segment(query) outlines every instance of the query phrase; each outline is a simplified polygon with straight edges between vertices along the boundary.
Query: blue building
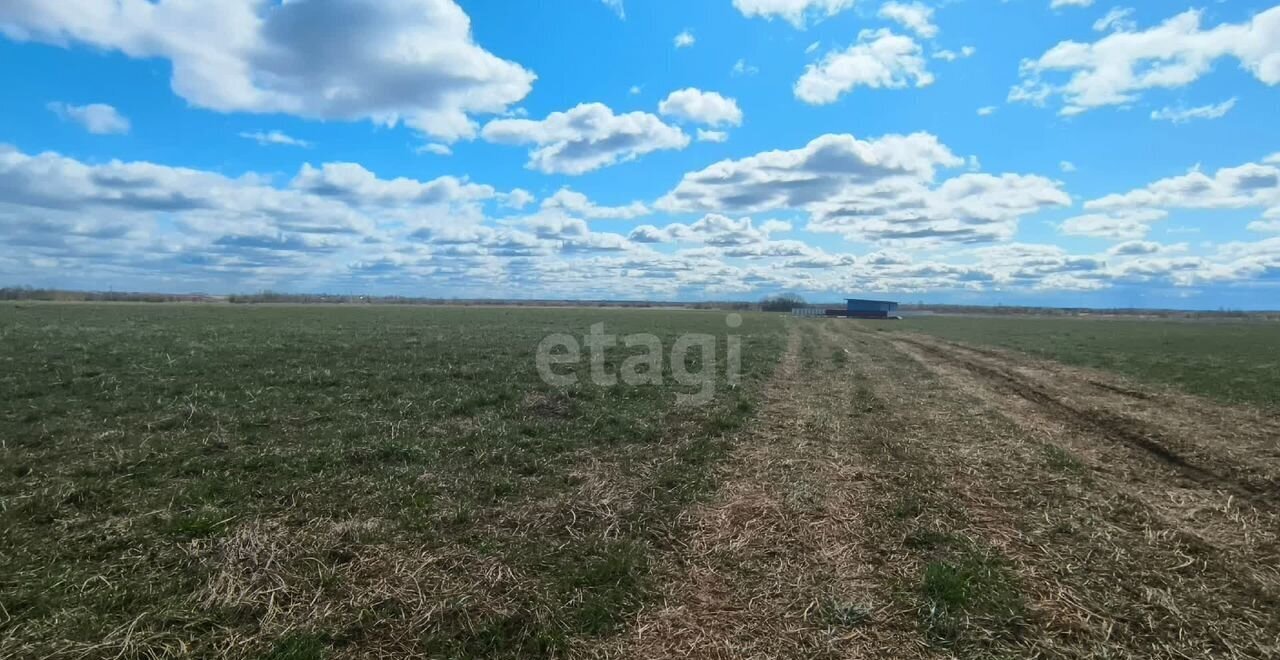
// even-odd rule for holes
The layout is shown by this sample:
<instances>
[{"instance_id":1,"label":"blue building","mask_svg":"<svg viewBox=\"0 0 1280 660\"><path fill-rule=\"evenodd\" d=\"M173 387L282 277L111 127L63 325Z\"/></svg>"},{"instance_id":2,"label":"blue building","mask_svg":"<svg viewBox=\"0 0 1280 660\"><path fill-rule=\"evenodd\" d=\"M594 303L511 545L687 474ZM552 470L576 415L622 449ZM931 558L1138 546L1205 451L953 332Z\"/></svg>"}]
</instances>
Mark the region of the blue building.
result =
<instances>
[{"instance_id":1,"label":"blue building","mask_svg":"<svg viewBox=\"0 0 1280 660\"><path fill-rule=\"evenodd\" d=\"M885 301L850 298L846 300L846 316L853 318L878 318L883 319L895 317L898 307L898 303L893 301Z\"/></svg>"}]
</instances>

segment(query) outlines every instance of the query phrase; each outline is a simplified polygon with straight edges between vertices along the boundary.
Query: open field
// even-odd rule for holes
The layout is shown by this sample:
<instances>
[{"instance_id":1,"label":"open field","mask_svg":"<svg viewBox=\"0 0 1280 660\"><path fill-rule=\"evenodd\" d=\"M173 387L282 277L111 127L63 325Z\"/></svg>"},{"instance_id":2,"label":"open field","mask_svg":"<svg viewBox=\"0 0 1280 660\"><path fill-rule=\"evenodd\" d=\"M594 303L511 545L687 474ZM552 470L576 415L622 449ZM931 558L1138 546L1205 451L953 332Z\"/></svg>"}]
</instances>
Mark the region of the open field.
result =
<instances>
[{"instance_id":1,"label":"open field","mask_svg":"<svg viewBox=\"0 0 1280 660\"><path fill-rule=\"evenodd\" d=\"M710 488L708 466L723 450L722 437L751 415L751 400L781 350L781 319L749 315L743 326L743 384L700 409L675 409L671 394L679 385L603 388L585 385L562 390L543 385L535 372L534 349L548 332L586 333L589 323L605 321L610 332L654 332L666 340L681 332L725 333L724 314L431 308L253 307L53 304L0 308L0 401L4 460L0 491L6 533L0 543L0 602L3 620L0 657L63 655L270 653L299 658L326 647L459 656L558 652L577 637L602 635L636 610L653 546L663 543L686 502Z\"/></svg>"},{"instance_id":2,"label":"open field","mask_svg":"<svg viewBox=\"0 0 1280 660\"><path fill-rule=\"evenodd\" d=\"M0 306L0 517L0 657L922 657L1275 657L1280 651L1280 417L1266 402L1266 376L1235 385L1232 366L1249 363L1235 326L1198 325L1199 341L1153 323L1148 343L1128 321L1057 321L1075 326L985 326L1025 320L931 319L896 324L751 315L730 329L722 312L289 306L24 304ZM611 333L652 332L669 348L683 332L717 335L721 369L726 334L742 340L742 379L700 407L674 405L685 384L595 386L583 361L578 385L551 387L535 373L534 348L550 332L584 333L601 321ZM1148 345L1166 337L1185 350L1200 381L1184 381L1161 372ZM620 347L607 353L610 371L636 350Z\"/></svg>"},{"instance_id":3,"label":"open field","mask_svg":"<svg viewBox=\"0 0 1280 660\"><path fill-rule=\"evenodd\" d=\"M905 320L896 328L925 332L956 341L1010 348L1038 356L1081 366L1111 370L1144 382L1172 385L1193 393L1235 403L1280 404L1280 323L1272 321L1238 320L1148 320L1008 317L918 317Z\"/></svg>"}]
</instances>

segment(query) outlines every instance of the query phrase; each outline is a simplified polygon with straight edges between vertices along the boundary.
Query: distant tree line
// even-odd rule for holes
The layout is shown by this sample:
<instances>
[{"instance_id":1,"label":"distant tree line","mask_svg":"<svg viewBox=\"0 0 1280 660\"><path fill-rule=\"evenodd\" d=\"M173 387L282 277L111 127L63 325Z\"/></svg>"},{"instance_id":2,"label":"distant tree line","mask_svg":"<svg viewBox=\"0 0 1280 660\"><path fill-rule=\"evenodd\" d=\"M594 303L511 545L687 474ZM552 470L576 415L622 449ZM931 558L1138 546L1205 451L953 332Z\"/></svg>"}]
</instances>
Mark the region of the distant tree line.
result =
<instances>
[{"instance_id":1,"label":"distant tree line","mask_svg":"<svg viewBox=\"0 0 1280 660\"><path fill-rule=\"evenodd\" d=\"M24 287L0 287L0 300L17 301L73 301L96 302L203 302L213 300L209 296L202 294L174 294L135 292L96 292Z\"/></svg>"},{"instance_id":2,"label":"distant tree line","mask_svg":"<svg viewBox=\"0 0 1280 660\"><path fill-rule=\"evenodd\" d=\"M760 304L761 311L772 312L789 312L795 308L802 307L806 304L804 298L797 294L787 293L777 295L764 298Z\"/></svg>"}]
</instances>

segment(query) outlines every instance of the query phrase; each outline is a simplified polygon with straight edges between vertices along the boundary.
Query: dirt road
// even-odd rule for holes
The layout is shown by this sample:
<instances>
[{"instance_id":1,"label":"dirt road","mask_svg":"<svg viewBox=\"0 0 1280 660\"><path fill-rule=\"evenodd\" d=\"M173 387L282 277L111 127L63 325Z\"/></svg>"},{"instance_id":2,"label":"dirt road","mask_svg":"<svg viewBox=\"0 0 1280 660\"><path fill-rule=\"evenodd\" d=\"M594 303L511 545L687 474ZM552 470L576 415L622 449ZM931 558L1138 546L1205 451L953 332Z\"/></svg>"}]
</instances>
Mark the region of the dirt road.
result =
<instances>
[{"instance_id":1,"label":"dirt road","mask_svg":"<svg viewBox=\"0 0 1280 660\"><path fill-rule=\"evenodd\" d=\"M620 636L592 652L624 657L1072 657L1263 658L1280 656L1280 421L1261 412L1143 387L1112 375L853 322L801 319L790 327L789 347L753 422L722 469L717 495L688 512L688 534L663 555L654 574L662 595Z\"/></svg>"}]
</instances>

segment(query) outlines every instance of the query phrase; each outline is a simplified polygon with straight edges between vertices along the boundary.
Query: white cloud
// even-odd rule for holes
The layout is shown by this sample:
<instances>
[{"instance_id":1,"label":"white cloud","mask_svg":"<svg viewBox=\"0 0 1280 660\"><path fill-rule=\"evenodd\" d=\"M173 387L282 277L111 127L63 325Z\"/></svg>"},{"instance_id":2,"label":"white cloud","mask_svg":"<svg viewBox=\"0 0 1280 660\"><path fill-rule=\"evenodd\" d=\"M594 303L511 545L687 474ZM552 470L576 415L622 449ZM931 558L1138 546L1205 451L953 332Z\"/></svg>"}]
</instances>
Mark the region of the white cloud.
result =
<instances>
[{"instance_id":1,"label":"white cloud","mask_svg":"<svg viewBox=\"0 0 1280 660\"><path fill-rule=\"evenodd\" d=\"M1071 226L1071 233L1117 238L1139 238L1145 235L1148 223L1166 217L1169 209L1234 209L1263 208L1262 219L1248 224L1247 230L1268 232L1280 218L1280 167L1263 161L1218 169L1211 177L1195 168L1184 175L1158 180L1144 187L1121 194L1113 194L1086 202L1083 207L1092 213L1082 217L1086 219ZM1232 276L1248 276L1257 260L1238 264L1239 272Z\"/></svg>"},{"instance_id":2,"label":"white cloud","mask_svg":"<svg viewBox=\"0 0 1280 660\"><path fill-rule=\"evenodd\" d=\"M1059 168L1062 172L1067 173L1072 173L1077 171L1076 165L1070 161L1062 160L1059 164Z\"/></svg>"},{"instance_id":3,"label":"white cloud","mask_svg":"<svg viewBox=\"0 0 1280 660\"><path fill-rule=\"evenodd\" d=\"M788 223L770 220L757 228L750 217L743 217L736 220L720 214L708 214L692 224L672 223L660 228L650 225L642 225L635 228L630 235L631 240L643 243L666 242L690 242L722 247L764 243L768 241L771 233L791 230Z\"/></svg>"},{"instance_id":4,"label":"white cloud","mask_svg":"<svg viewBox=\"0 0 1280 660\"><path fill-rule=\"evenodd\" d=\"M1095 31L1105 32L1112 30L1126 32L1136 31L1137 25L1133 19L1134 9L1126 7L1113 7L1101 18L1096 21L1092 26Z\"/></svg>"},{"instance_id":5,"label":"white cloud","mask_svg":"<svg viewBox=\"0 0 1280 660\"><path fill-rule=\"evenodd\" d=\"M632 85L629 89L629 95L636 95L640 94L642 90L641 86L636 85Z\"/></svg>"},{"instance_id":6,"label":"white cloud","mask_svg":"<svg viewBox=\"0 0 1280 660\"><path fill-rule=\"evenodd\" d=\"M252 140L263 146L272 145L292 146L305 148L309 148L314 145L308 141L292 137L278 130L274 130L265 132L261 131L239 133L239 137Z\"/></svg>"},{"instance_id":7,"label":"white cloud","mask_svg":"<svg viewBox=\"0 0 1280 660\"><path fill-rule=\"evenodd\" d=\"M893 243L907 241L931 243L977 243L1012 240L1020 218L1049 208L1067 206L1072 202L1057 182L1040 176L1008 174L996 175L972 172L954 177L935 187L929 187L925 181L883 181L874 186L863 188L854 187L812 206L808 230L840 233L850 239Z\"/></svg>"},{"instance_id":8,"label":"white cloud","mask_svg":"<svg viewBox=\"0 0 1280 660\"><path fill-rule=\"evenodd\" d=\"M807 46L804 50L804 54L811 54L817 50L820 46L820 41L814 41Z\"/></svg>"},{"instance_id":9,"label":"white cloud","mask_svg":"<svg viewBox=\"0 0 1280 660\"><path fill-rule=\"evenodd\" d=\"M1094 0L1051 0L1050 7L1054 9L1071 6L1080 7L1090 7L1094 2Z\"/></svg>"},{"instance_id":10,"label":"white cloud","mask_svg":"<svg viewBox=\"0 0 1280 660\"><path fill-rule=\"evenodd\" d=\"M131 125L128 119L123 116L111 105L95 103L79 106L58 102L49 102L46 107L64 120L71 121L81 125L87 131L94 134L127 134L131 129Z\"/></svg>"},{"instance_id":11,"label":"white cloud","mask_svg":"<svg viewBox=\"0 0 1280 660\"><path fill-rule=\"evenodd\" d=\"M673 41L675 48L682 48L691 47L697 41L690 30L686 29L676 35Z\"/></svg>"},{"instance_id":12,"label":"white cloud","mask_svg":"<svg viewBox=\"0 0 1280 660\"><path fill-rule=\"evenodd\" d=\"M598 205L593 202L585 195L565 187L560 189L550 197L543 200L540 207L545 210L552 210L559 209L571 214L589 218L630 219L650 214L650 210L642 203L637 201L623 206L611 207Z\"/></svg>"},{"instance_id":13,"label":"white cloud","mask_svg":"<svg viewBox=\"0 0 1280 660\"><path fill-rule=\"evenodd\" d=\"M83 269L128 271L149 278L219 278L233 276L239 281L269 273L280 277L331 272L338 254L357 260L366 252L391 243L411 252L415 246L402 235L433 223L456 227L483 221L482 204L504 196L490 187L447 176L425 182L408 179L384 180L354 163L329 163L317 168L306 164L286 188L267 185L268 177L254 174L231 178L212 172L140 162L113 161L93 166L53 153L28 155L6 146L0 149L0 242Z\"/></svg>"},{"instance_id":14,"label":"white cloud","mask_svg":"<svg viewBox=\"0 0 1280 660\"><path fill-rule=\"evenodd\" d=\"M449 156L453 153L451 148L447 145L439 143L426 143L416 148L414 153L423 154L432 154L442 156Z\"/></svg>"},{"instance_id":15,"label":"white cloud","mask_svg":"<svg viewBox=\"0 0 1280 660\"><path fill-rule=\"evenodd\" d=\"M1149 241L1131 240L1113 246L1107 250L1108 255L1121 256L1128 256L1154 254L1162 251L1166 248L1161 244Z\"/></svg>"},{"instance_id":16,"label":"white cloud","mask_svg":"<svg viewBox=\"0 0 1280 660\"><path fill-rule=\"evenodd\" d=\"M984 106L977 109L977 114L980 116L989 116L995 113L999 109L995 106Z\"/></svg>"},{"instance_id":17,"label":"white cloud","mask_svg":"<svg viewBox=\"0 0 1280 660\"><path fill-rule=\"evenodd\" d=\"M818 137L799 149L766 151L742 159L719 161L699 171L686 173L675 188L657 202L660 209L676 212L754 212L785 208L801 208L825 199L849 186L868 185L898 177L929 180L937 167L960 167L965 163L927 132L908 135L889 135L869 140L860 140L850 135L829 134Z\"/></svg>"},{"instance_id":18,"label":"white cloud","mask_svg":"<svg viewBox=\"0 0 1280 660\"><path fill-rule=\"evenodd\" d=\"M746 17L760 17L770 20L776 17L781 18L797 29L804 29L809 21L817 21L849 9L854 5L854 0L733 0L733 6Z\"/></svg>"},{"instance_id":19,"label":"white cloud","mask_svg":"<svg viewBox=\"0 0 1280 660\"><path fill-rule=\"evenodd\" d=\"M933 76L927 71L920 47L912 38L896 34L884 29L873 31L864 30L860 33L858 43L842 51L827 53L818 64L810 64L794 86L794 95L804 102L817 105L832 103L845 93L859 86L874 88L902 88L912 84L917 87L925 87L933 82Z\"/></svg>"},{"instance_id":20,"label":"white cloud","mask_svg":"<svg viewBox=\"0 0 1280 660\"><path fill-rule=\"evenodd\" d=\"M459 201L479 201L496 197L496 191L490 186L471 183L466 180L451 176L443 176L427 182L401 177L394 179L381 179L358 163L338 162L324 164L317 168L305 162L290 184L290 188L325 198L336 198L357 206L381 205L387 206L441 203L446 200Z\"/></svg>"},{"instance_id":21,"label":"white cloud","mask_svg":"<svg viewBox=\"0 0 1280 660\"><path fill-rule=\"evenodd\" d=\"M729 125L737 126L742 124L742 113L734 99L725 97L715 92L707 92L691 87L671 92L659 105L658 109L661 114L712 126Z\"/></svg>"},{"instance_id":22,"label":"white cloud","mask_svg":"<svg viewBox=\"0 0 1280 660\"><path fill-rule=\"evenodd\" d=\"M1280 233L1280 218L1273 220L1265 220L1253 221L1247 225L1247 230L1262 233Z\"/></svg>"},{"instance_id":23,"label":"white cloud","mask_svg":"<svg viewBox=\"0 0 1280 660\"><path fill-rule=\"evenodd\" d=\"M932 53L933 58L950 62L962 58L967 58L976 53L976 48L971 46L964 46L958 52L947 49L937 50Z\"/></svg>"},{"instance_id":24,"label":"white cloud","mask_svg":"<svg viewBox=\"0 0 1280 660\"><path fill-rule=\"evenodd\" d=\"M1148 233L1151 223L1164 219L1168 214L1159 210L1143 210L1139 209L1104 213L1085 214L1067 219L1059 227L1060 232L1067 235L1124 240L1142 239Z\"/></svg>"},{"instance_id":25,"label":"white cloud","mask_svg":"<svg viewBox=\"0 0 1280 660\"><path fill-rule=\"evenodd\" d=\"M1114 194L1085 202L1086 210L1107 212L1138 209L1175 208L1197 209L1270 208L1280 206L1280 167L1268 164L1248 163L1239 166L1220 168L1211 177L1195 168L1184 175L1166 178L1123 194Z\"/></svg>"},{"instance_id":26,"label":"white cloud","mask_svg":"<svg viewBox=\"0 0 1280 660\"><path fill-rule=\"evenodd\" d=\"M524 189L516 188L502 196L504 206L516 209L521 209L536 200L533 195Z\"/></svg>"},{"instance_id":27,"label":"white cloud","mask_svg":"<svg viewBox=\"0 0 1280 660\"><path fill-rule=\"evenodd\" d=\"M1004 238L1019 214L1063 203L1064 196L1049 180L1015 175L962 174L933 186L934 167L962 165L928 135L859 140L828 135L803 148L723 162L732 179L715 179L726 205L754 204L751 185L734 193L735 181L772 181L781 201L811 212L807 231L833 231L882 246L865 254L829 252L801 240L779 239L793 224L715 211L700 213L698 221L639 226L628 235L593 231L586 217L633 217L644 205L599 206L573 190L561 189L530 214L491 218L485 209L524 207L534 200L526 190L507 191L449 176L432 180L384 179L356 163L307 164L283 187L257 173L231 178L212 172L140 162L90 165L52 153L30 155L0 146L0 274L11 278L58 269L92 282L167 282L190 290L238 291L268 288L375 291L419 295L667 298L689 294L755 296L767 291L981 291L1090 290L1121 282L1179 286L1271 280L1280 272L1280 237L1215 246L1207 256L1186 256L1187 246L1135 241L1113 246L1103 254L1071 254L1056 246L1005 243L972 249L954 245ZM829 191L804 190L808 180L822 180ZM657 241L672 246L661 251L650 246Z\"/></svg>"},{"instance_id":28,"label":"white cloud","mask_svg":"<svg viewBox=\"0 0 1280 660\"><path fill-rule=\"evenodd\" d=\"M854 240L882 241L978 242L1010 239L1020 217L1048 207L1070 204L1070 198L1058 188L1058 184L1042 177L1013 175L962 174L935 187L931 185L936 167L961 167L967 163L927 133L892 135L865 141L846 135L823 135L799 150L763 152L743 159L720 161L700 171L686 174L678 185L656 203L660 209L672 212L754 213L797 208L809 212L808 230L839 233Z\"/></svg>"},{"instance_id":29,"label":"white cloud","mask_svg":"<svg viewBox=\"0 0 1280 660\"><path fill-rule=\"evenodd\" d=\"M1236 96L1220 103L1188 108L1184 107L1165 107L1151 112L1150 117L1154 120L1163 120L1178 124L1186 123L1196 119L1216 119L1225 116L1236 104Z\"/></svg>"},{"instance_id":30,"label":"white cloud","mask_svg":"<svg viewBox=\"0 0 1280 660\"><path fill-rule=\"evenodd\" d=\"M140 59L161 58L170 61L172 90L192 105L221 112L280 113L323 120L369 120L388 126L402 121L419 130L446 140L470 137L476 132L472 114L500 113L527 95L536 76L519 65L495 56L473 42L469 17L451 0L330 0L323 2L264 3L257 0L227 0L211 3L170 0L86 0L74 3L37 0L9 0L0 5L0 32L11 39L63 45L83 44Z\"/></svg>"},{"instance_id":31,"label":"white cloud","mask_svg":"<svg viewBox=\"0 0 1280 660\"><path fill-rule=\"evenodd\" d=\"M619 19L625 20L626 18L625 9L623 0L601 0L603 4L615 13Z\"/></svg>"},{"instance_id":32,"label":"white cloud","mask_svg":"<svg viewBox=\"0 0 1280 660\"><path fill-rule=\"evenodd\" d=\"M731 75L738 76L747 76L756 75L759 71L758 67L749 64L743 59L738 59L735 63L731 70Z\"/></svg>"},{"instance_id":33,"label":"white cloud","mask_svg":"<svg viewBox=\"0 0 1280 660\"><path fill-rule=\"evenodd\" d=\"M1064 103L1059 114L1070 116L1100 107L1133 103L1145 90L1181 88L1191 84L1210 71L1215 60L1231 56L1266 86L1280 82L1280 6L1255 14L1249 21L1236 24L1224 23L1207 30L1200 27L1202 12L1190 10L1172 17L1157 26L1141 32L1120 31L1109 34L1092 43L1062 41L1037 59L1024 61L1020 68L1021 82L1010 90L1009 99L1041 105L1057 95ZM1055 82L1045 77L1066 74L1066 81Z\"/></svg>"},{"instance_id":34,"label":"white cloud","mask_svg":"<svg viewBox=\"0 0 1280 660\"><path fill-rule=\"evenodd\" d=\"M497 119L486 124L481 133L486 141L503 144L533 144L527 167L545 173L579 174L632 159L657 150L684 149L691 139L679 128L665 124L658 116L638 111L617 115L606 105L599 103L585 103L563 112L554 112L542 120L516 119Z\"/></svg>"},{"instance_id":35,"label":"white cloud","mask_svg":"<svg viewBox=\"0 0 1280 660\"><path fill-rule=\"evenodd\" d=\"M919 2L903 2L891 1L884 4L878 12L878 17L897 22L914 32L919 36L926 39L931 39L936 36L939 30L936 25L932 23L933 9Z\"/></svg>"},{"instance_id":36,"label":"white cloud","mask_svg":"<svg viewBox=\"0 0 1280 660\"><path fill-rule=\"evenodd\" d=\"M726 142L728 138L728 133L723 131L709 130L698 128L696 132L696 140L702 142L710 142L719 143Z\"/></svg>"}]
</instances>

